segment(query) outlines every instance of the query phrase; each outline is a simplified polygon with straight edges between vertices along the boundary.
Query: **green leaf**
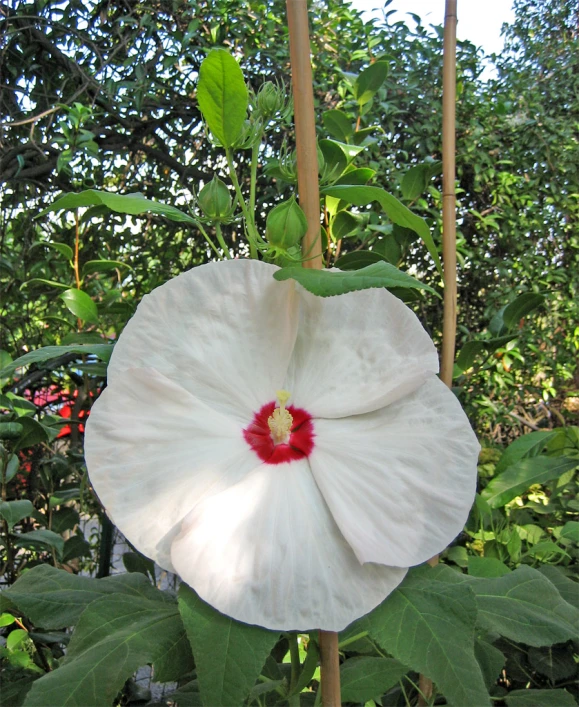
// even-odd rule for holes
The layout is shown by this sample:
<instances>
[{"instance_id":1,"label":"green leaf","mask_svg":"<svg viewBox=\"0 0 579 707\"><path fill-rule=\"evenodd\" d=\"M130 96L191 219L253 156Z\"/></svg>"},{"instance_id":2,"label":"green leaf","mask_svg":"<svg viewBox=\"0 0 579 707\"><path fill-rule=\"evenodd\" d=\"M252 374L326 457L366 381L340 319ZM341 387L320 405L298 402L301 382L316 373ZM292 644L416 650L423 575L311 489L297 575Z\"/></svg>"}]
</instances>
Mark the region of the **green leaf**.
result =
<instances>
[{"instance_id":1,"label":"green leaf","mask_svg":"<svg viewBox=\"0 0 579 707\"><path fill-rule=\"evenodd\" d=\"M492 319L489 325L489 329L496 337L506 333L510 329L518 325L521 319L539 306L544 302L544 295L530 292L522 294L509 304L499 310Z\"/></svg>"},{"instance_id":2,"label":"green leaf","mask_svg":"<svg viewBox=\"0 0 579 707\"><path fill-rule=\"evenodd\" d=\"M546 690L530 689L511 691L503 698L508 707L576 707L576 702L573 696L565 690L561 689Z\"/></svg>"},{"instance_id":3,"label":"green leaf","mask_svg":"<svg viewBox=\"0 0 579 707\"><path fill-rule=\"evenodd\" d=\"M58 629L73 626L89 604L105 595L116 593L126 594L131 598L151 598L157 591L144 576L138 573L118 575L97 580L79 576L47 565L38 565L27 571L8 589L4 593L33 623L46 629Z\"/></svg>"},{"instance_id":4,"label":"green leaf","mask_svg":"<svg viewBox=\"0 0 579 707\"><path fill-rule=\"evenodd\" d=\"M567 577L560 568L552 565L543 565L537 569L543 575L555 586L563 599L575 608L579 610L579 583Z\"/></svg>"},{"instance_id":5,"label":"green leaf","mask_svg":"<svg viewBox=\"0 0 579 707\"><path fill-rule=\"evenodd\" d=\"M247 116L248 100L248 93L242 72L237 61L224 49L213 49L203 61L200 67L197 91L199 106L204 118L213 134L225 148L232 147L240 135Z\"/></svg>"},{"instance_id":6,"label":"green leaf","mask_svg":"<svg viewBox=\"0 0 579 707\"><path fill-rule=\"evenodd\" d=\"M368 168L352 168L351 165L337 181L336 181L334 186L339 185L361 186L366 184L375 174L375 170Z\"/></svg>"},{"instance_id":7,"label":"green leaf","mask_svg":"<svg viewBox=\"0 0 579 707\"><path fill-rule=\"evenodd\" d=\"M96 272L106 272L118 269L128 269L133 270L133 268L127 264L119 261L111 260L91 260L85 262L82 269L83 276Z\"/></svg>"},{"instance_id":8,"label":"green leaf","mask_svg":"<svg viewBox=\"0 0 579 707\"><path fill-rule=\"evenodd\" d=\"M430 179L431 173L429 164L419 164L410 168L403 176L400 186L404 199L410 201L414 200L423 194Z\"/></svg>"},{"instance_id":9,"label":"green leaf","mask_svg":"<svg viewBox=\"0 0 579 707\"><path fill-rule=\"evenodd\" d=\"M113 594L95 600L88 605L79 620L68 647L65 661L55 670L45 675L34 683L26 699L25 707L109 707L128 678L140 667L174 651L175 646L182 641L184 630L175 602L166 600L161 592L157 591L158 597L150 598Z\"/></svg>"},{"instance_id":10,"label":"green leaf","mask_svg":"<svg viewBox=\"0 0 579 707\"><path fill-rule=\"evenodd\" d=\"M66 244L62 243L54 242L51 241L45 242L44 241L33 244L32 248L42 246L44 246L55 250L65 257L68 261L72 261L74 256L72 248Z\"/></svg>"},{"instance_id":11,"label":"green leaf","mask_svg":"<svg viewBox=\"0 0 579 707\"><path fill-rule=\"evenodd\" d=\"M179 591L179 606L188 637L194 653L201 697L205 705L226 705L233 707L241 705L248 695L261 671L269 654L278 640L279 634L262 628L241 623L219 613L203 601L186 584L181 584Z\"/></svg>"},{"instance_id":12,"label":"green leaf","mask_svg":"<svg viewBox=\"0 0 579 707\"><path fill-rule=\"evenodd\" d=\"M490 689L496 684L506 660L504 655L500 650L484 640L477 637L475 640L475 656L481 669L486 687Z\"/></svg>"},{"instance_id":13,"label":"green leaf","mask_svg":"<svg viewBox=\"0 0 579 707\"><path fill-rule=\"evenodd\" d=\"M375 287L398 288L407 288L424 290L437 294L432 288L416 280L387 262L378 262L359 270L346 272L331 272L327 270L314 270L294 266L281 269L274 273L274 278L280 281L290 279L294 279L302 285L308 291L317 296L332 296Z\"/></svg>"},{"instance_id":14,"label":"green leaf","mask_svg":"<svg viewBox=\"0 0 579 707\"><path fill-rule=\"evenodd\" d=\"M366 68L359 74L354 84L354 96L359 106L362 106L371 100L386 79L388 74L389 66L386 62L377 61Z\"/></svg>"},{"instance_id":15,"label":"green leaf","mask_svg":"<svg viewBox=\"0 0 579 707\"><path fill-rule=\"evenodd\" d=\"M28 500L16 500L12 501L0 501L0 517L7 521L10 531L14 526L14 525L24 518L29 517L34 511L34 505Z\"/></svg>"},{"instance_id":16,"label":"green leaf","mask_svg":"<svg viewBox=\"0 0 579 707\"><path fill-rule=\"evenodd\" d=\"M334 138L342 142L346 142L353 133L354 129L352 122L344 112L340 110L335 109L324 112L322 116L322 121L329 134Z\"/></svg>"},{"instance_id":17,"label":"green leaf","mask_svg":"<svg viewBox=\"0 0 579 707\"><path fill-rule=\"evenodd\" d=\"M96 304L87 293L75 288L70 288L60 295L70 312L82 320L91 323L98 323L98 312Z\"/></svg>"},{"instance_id":18,"label":"green leaf","mask_svg":"<svg viewBox=\"0 0 579 707\"><path fill-rule=\"evenodd\" d=\"M490 701L483 680L481 670L474 656L474 633L477 611L474 594L469 586L452 584L428 578L435 572L430 568L420 568L410 572L400 586L377 608L365 618L370 636L391 655L399 661L433 680L451 705L458 707L488 705ZM456 572L442 565L434 577L449 576L453 579Z\"/></svg>"},{"instance_id":19,"label":"green leaf","mask_svg":"<svg viewBox=\"0 0 579 707\"><path fill-rule=\"evenodd\" d=\"M18 423L23 427L23 431L13 450L15 452L19 451L22 449L33 446L41 442L49 441L49 437L47 429L40 423L28 416L23 416L18 418Z\"/></svg>"},{"instance_id":20,"label":"green leaf","mask_svg":"<svg viewBox=\"0 0 579 707\"><path fill-rule=\"evenodd\" d=\"M64 538L51 530L41 529L19 534L14 544L19 547L31 547L38 549L38 546L47 546L55 550L58 557L61 559L64 547Z\"/></svg>"},{"instance_id":21,"label":"green leaf","mask_svg":"<svg viewBox=\"0 0 579 707\"><path fill-rule=\"evenodd\" d=\"M579 521L567 521L562 528L560 533L559 538L566 538L571 540L576 543L579 543Z\"/></svg>"},{"instance_id":22,"label":"green leaf","mask_svg":"<svg viewBox=\"0 0 579 707\"><path fill-rule=\"evenodd\" d=\"M192 224L198 224L195 219L172 206L147 199L140 193L135 193L124 195L91 189L78 193L71 193L63 195L47 208L40 212L39 217L49 212L63 210L70 210L97 205L103 205L115 212L134 215L150 212L162 215L176 222L184 222Z\"/></svg>"},{"instance_id":23,"label":"green leaf","mask_svg":"<svg viewBox=\"0 0 579 707\"><path fill-rule=\"evenodd\" d=\"M456 364L462 373L470 369L474 364L476 357L485 349L484 344L480 341L467 341L462 347L456 359Z\"/></svg>"},{"instance_id":24,"label":"green leaf","mask_svg":"<svg viewBox=\"0 0 579 707\"><path fill-rule=\"evenodd\" d=\"M535 457L522 459L509 467L499 475L494 477L480 495L493 508L500 508L513 499L525 492L534 484L544 484L558 477L565 472L574 468L579 464L577 460L564 457L552 457L539 456Z\"/></svg>"},{"instance_id":25,"label":"green leaf","mask_svg":"<svg viewBox=\"0 0 579 707\"><path fill-rule=\"evenodd\" d=\"M569 647L563 644L539 648L530 648L528 655L529 661L532 667L540 673L545 676L553 683L575 676L577 672L577 668L572 652Z\"/></svg>"},{"instance_id":26,"label":"green leaf","mask_svg":"<svg viewBox=\"0 0 579 707\"><path fill-rule=\"evenodd\" d=\"M421 217L411 211L395 197L379 187L369 186L336 185L322 189L322 194L344 200L356 206L365 206L374 201L378 201L392 222L398 225L412 230L421 237L436 265L438 272L442 276L443 272L438 252L427 224Z\"/></svg>"},{"instance_id":27,"label":"green leaf","mask_svg":"<svg viewBox=\"0 0 579 707\"><path fill-rule=\"evenodd\" d=\"M519 324L519 320L537 308L543 303L545 299L544 295L533 293L524 293L518 297L503 310L503 320L507 328L510 329Z\"/></svg>"},{"instance_id":28,"label":"green leaf","mask_svg":"<svg viewBox=\"0 0 579 707\"><path fill-rule=\"evenodd\" d=\"M522 564L519 568L501 577L486 579L466 578L475 593L479 610L478 621L483 628L515 641L538 647L572 639L576 635L579 612L564 600L551 582L538 571Z\"/></svg>"},{"instance_id":29,"label":"green leaf","mask_svg":"<svg viewBox=\"0 0 579 707\"><path fill-rule=\"evenodd\" d=\"M468 575L476 577L499 577L509 573L511 570L502 562L499 559L491 557L480 557L472 555L468 557Z\"/></svg>"},{"instance_id":30,"label":"green leaf","mask_svg":"<svg viewBox=\"0 0 579 707\"><path fill-rule=\"evenodd\" d=\"M387 258L379 253L374 251L366 251L360 250L347 253L339 258L335 263L335 267L345 271L354 270L358 270L374 263L379 262L389 262Z\"/></svg>"},{"instance_id":31,"label":"green leaf","mask_svg":"<svg viewBox=\"0 0 579 707\"><path fill-rule=\"evenodd\" d=\"M45 285L59 289L69 289L70 285L51 280L46 279L42 278L33 278L27 281L22 284L21 288L40 284Z\"/></svg>"},{"instance_id":32,"label":"green leaf","mask_svg":"<svg viewBox=\"0 0 579 707\"><path fill-rule=\"evenodd\" d=\"M529 432L521 436L508 446L501 456L495 468L495 474L496 476L521 459L529 457L534 457L541 453L548 442L557 435L557 431L545 430Z\"/></svg>"},{"instance_id":33,"label":"green leaf","mask_svg":"<svg viewBox=\"0 0 579 707\"><path fill-rule=\"evenodd\" d=\"M79 358L83 355L94 355L104 362L108 362L112 354L113 346L108 344L77 344L79 345L57 346L50 346L32 351L18 358L0 371L0 377L7 376L13 374L16 369L36 363L40 363L51 361L64 355L72 353L79 354Z\"/></svg>"},{"instance_id":34,"label":"green leaf","mask_svg":"<svg viewBox=\"0 0 579 707\"><path fill-rule=\"evenodd\" d=\"M348 211L343 210L338 212L332 219L330 226L330 231L333 238L336 241L348 236L359 228L359 219Z\"/></svg>"},{"instance_id":35,"label":"green leaf","mask_svg":"<svg viewBox=\"0 0 579 707\"><path fill-rule=\"evenodd\" d=\"M353 702L358 703L376 699L392 687L408 670L405 666L392 658L374 657L353 657L341 664L340 669L341 697L343 702Z\"/></svg>"}]
</instances>

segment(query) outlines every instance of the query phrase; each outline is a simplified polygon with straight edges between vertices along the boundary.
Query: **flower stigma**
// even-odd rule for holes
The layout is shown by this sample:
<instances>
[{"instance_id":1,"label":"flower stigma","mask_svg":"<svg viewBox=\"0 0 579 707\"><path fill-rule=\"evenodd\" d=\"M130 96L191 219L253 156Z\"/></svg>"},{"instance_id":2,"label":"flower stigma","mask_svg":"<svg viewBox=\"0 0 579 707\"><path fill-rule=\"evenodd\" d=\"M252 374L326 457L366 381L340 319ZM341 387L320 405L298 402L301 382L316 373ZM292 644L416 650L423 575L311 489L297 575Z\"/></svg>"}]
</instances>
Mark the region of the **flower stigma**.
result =
<instances>
[{"instance_id":1,"label":"flower stigma","mask_svg":"<svg viewBox=\"0 0 579 707\"><path fill-rule=\"evenodd\" d=\"M276 391L276 396L280 406L275 408L272 414L267 420L271 435L274 445L285 444L289 441L291 431L293 423L293 417L290 412L286 409L285 405L291 396L290 392L283 390Z\"/></svg>"}]
</instances>

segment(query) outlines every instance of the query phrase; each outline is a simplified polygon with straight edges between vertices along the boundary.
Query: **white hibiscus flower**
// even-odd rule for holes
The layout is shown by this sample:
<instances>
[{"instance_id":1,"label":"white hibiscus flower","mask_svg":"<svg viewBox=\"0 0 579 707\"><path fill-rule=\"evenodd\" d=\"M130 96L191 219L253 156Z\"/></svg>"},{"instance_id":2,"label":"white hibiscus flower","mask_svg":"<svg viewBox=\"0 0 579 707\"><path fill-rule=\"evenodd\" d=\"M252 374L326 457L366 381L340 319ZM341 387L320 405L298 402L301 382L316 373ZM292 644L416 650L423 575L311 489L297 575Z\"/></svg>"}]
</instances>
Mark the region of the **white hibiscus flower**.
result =
<instances>
[{"instance_id":1,"label":"white hibiscus flower","mask_svg":"<svg viewBox=\"0 0 579 707\"><path fill-rule=\"evenodd\" d=\"M91 482L115 524L139 551L178 575L216 609L240 621L279 630L341 629L379 604L402 581L407 569L438 553L462 530L474 497L479 446L459 402L436 376L438 361L434 345L412 311L385 289L372 289L329 298L317 298L292 281L274 281L275 266L252 260L234 260L200 266L166 283L144 298L116 345L108 370L108 386L91 411L86 433L86 458Z\"/></svg>"}]
</instances>

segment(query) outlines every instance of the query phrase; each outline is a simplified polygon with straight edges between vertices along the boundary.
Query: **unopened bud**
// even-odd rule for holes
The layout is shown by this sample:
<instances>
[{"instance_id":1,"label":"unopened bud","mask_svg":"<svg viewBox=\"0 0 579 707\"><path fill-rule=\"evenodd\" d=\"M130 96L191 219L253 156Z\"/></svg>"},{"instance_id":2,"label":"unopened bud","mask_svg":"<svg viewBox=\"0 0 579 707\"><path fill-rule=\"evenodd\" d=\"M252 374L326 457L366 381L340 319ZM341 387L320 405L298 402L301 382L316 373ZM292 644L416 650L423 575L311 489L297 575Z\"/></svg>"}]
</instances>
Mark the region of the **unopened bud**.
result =
<instances>
[{"instance_id":1,"label":"unopened bud","mask_svg":"<svg viewBox=\"0 0 579 707\"><path fill-rule=\"evenodd\" d=\"M200 207L206 217L213 220L218 221L226 219L230 216L232 203L230 192L226 184L215 175L211 181L203 187L199 194L198 201Z\"/></svg>"},{"instance_id":2,"label":"unopened bud","mask_svg":"<svg viewBox=\"0 0 579 707\"><path fill-rule=\"evenodd\" d=\"M284 110L286 103L286 98L283 91L273 83L269 81L263 84L259 90L256 97L256 107L261 118L266 122L270 120L278 113Z\"/></svg>"},{"instance_id":3,"label":"unopened bud","mask_svg":"<svg viewBox=\"0 0 579 707\"><path fill-rule=\"evenodd\" d=\"M268 214L266 222L266 239L270 244L279 248L288 249L293 246L298 245L306 233L308 226L306 217L303 211L292 196L289 200L285 201L278 205Z\"/></svg>"}]
</instances>

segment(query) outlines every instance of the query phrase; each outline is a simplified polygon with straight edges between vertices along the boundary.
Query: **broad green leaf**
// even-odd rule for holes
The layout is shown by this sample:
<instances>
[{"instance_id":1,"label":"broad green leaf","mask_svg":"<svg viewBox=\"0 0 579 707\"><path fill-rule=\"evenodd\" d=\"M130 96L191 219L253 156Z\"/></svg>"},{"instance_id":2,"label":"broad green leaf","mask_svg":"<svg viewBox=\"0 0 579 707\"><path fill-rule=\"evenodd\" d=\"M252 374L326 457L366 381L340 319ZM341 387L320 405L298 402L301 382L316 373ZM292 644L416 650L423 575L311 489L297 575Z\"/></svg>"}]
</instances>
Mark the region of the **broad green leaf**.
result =
<instances>
[{"instance_id":1,"label":"broad green leaf","mask_svg":"<svg viewBox=\"0 0 579 707\"><path fill-rule=\"evenodd\" d=\"M66 244L62 243L54 242L51 241L45 242L44 241L33 244L32 248L42 246L44 246L55 250L65 257L68 261L72 261L74 256L72 248Z\"/></svg>"},{"instance_id":2,"label":"broad green leaf","mask_svg":"<svg viewBox=\"0 0 579 707\"><path fill-rule=\"evenodd\" d=\"M346 237L356 231L359 227L359 218L347 211L343 210L338 212L333 218L330 225L330 231L333 238L336 241Z\"/></svg>"},{"instance_id":3,"label":"broad green leaf","mask_svg":"<svg viewBox=\"0 0 579 707\"><path fill-rule=\"evenodd\" d=\"M221 614L204 602L186 584L181 584L179 591L179 608L195 658L200 694L205 705L227 705L231 707L241 705L254 685L271 650L278 640L279 634L262 628L241 623Z\"/></svg>"},{"instance_id":4,"label":"broad green leaf","mask_svg":"<svg viewBox=\"0 0 579 707\"><path fill-rule=\"evenodd\" d=\"M369 180L372 179L375 174L375 170L368 168L352 168L351 165L337 181L336 181L334 186L339 185L361 186L366 185Z\"/></svg>"},{"instance_id":5,"label":"broad green leaf","mask_svg":"<svg viewBox=\"0 0 579 707\"><path fill-rule=\"evenodd\" d=\"M316 270L297 267L289 267L278 270L273 277L278 280L294 279L310 292L318 296L332 296L354 291L376 287L395 288L407 288L425 290L437 294L433 289L399 270L389 263L380 261L359 270L347 272L331 272L327 270Z\"/></svg>"},{"instance_id":6,"label":"broad green leaf","mask_svg":"<svg viewBox=\"0 0 579 707\"><path fill-rule=\"evenodd\" d=\"M58 557L61 559L64 547L64 539L58 534L50 530L44 529L40 529L20 534L14 542L15 545L21 547L36 547L41 546L41 549L46 550L47 547L54 549Z\"/></svg>"},{"instance_id":7,"label":"broad green leaf","mask_svg":"<svg viewBox=\"0 0 579 707\"><path fill-rule=\"evenodd\" d=\"M534 457L541 453L547 443L557 435L557 431L545 430L529 432L521 436L508 446L501 456L495 468L495 475L497 475L521 459L529 457Z\"/></svg>"},{"instance_id":8,"label":"broad green leaf","mask_svg":"<svg viewBox=\"0 0 579 707\"><path fill-rule=\"evenodd\" d=\"M39 217L49 212L63 210L70 210L97 205L103 205L115 212L134 215L150 212L162 215L174 221L196 224L196 220L175 207L147 199L140 193L135 193L124 195L91 189L78 193L71 193L63 195L47 208L40 212Z\"/></svg>"},{"instance_id":9,"label":"broad green leaf","mask_svg":"<svg viewBox=\"0 0 579 707\"><path fill-rule=\"evenodd\" d=\"M137 596L128 596L118 593L97 599L88 605L79 620L67 649L66 659L57 669L45 675L34 683L25 701L25 707L109 707L127 679L140 667L157 660L174 651L176 645L182 642L184 630L175 601L165 601L162 592L157 592L159 600Z\"/></svg>"},{"instance_id":10,"label":"broad green leaf","mask_svg":"<svg viewBox=\"0 0 579 707\"><path fill-rule=\"evenodd\" d=\"M322 120L325 128L332 137L342 142L346 142L353 133L354 129L351 119L342 111L337 109L324 112L322 116Z\"/></svg>"},{"instance_id":11,"label":"broad green leaf","mask_svg":"<svg viewBox=\"0 0 579 707\"><path fill-rule=\"evenodd\" d=\"M518 297L503 310L503 320L507 328L510 329L518 324L521 319L541 305L545 299L544 295L533 293L524 293Z\"/></svg>"},{"instance_id":12,"label":"broad green leaf","mask_svg":"<svg viewBox=\"0 0 579 707\"><path fill-rule=\"evenodd\" d=\"M354 270L358 270L374 263L379 262L388 262L387 258L379 253L374 251L364 251L353 251L342 256L335 262L335 267L345 271Z\"/></svg>"},{"instance_id":13,"label":"broad green leaf","mask_svg":"<svg viewBox=\"0 0 579 707\"><path fill-rule=\"evenodd\" d=\"M9 613L3 613L1 614L0 615L0 628L13 624L15 621L16 617Z\"/></svg>"},{"instance_id":14,"label":"broad green leaf","mask_svg":"<svg viewBox=\"0 0 579 707\"><path fill-rule=\"evenodd\" d=\"M551 582L538 571L522 564L518 569L503 576L488 579L476 578L467 579L475 594L479 611L478 621L482 627L491 632L497 633L511 640L537 647L565 641L574 638L579 627L579 612L564 600Z\"/></svg>"},{"instance_id":15,"label":"broad green leaf","mask_svg":"<svg viewBox=\"0 0 579 707\"><path fill-rule=\"evenodd\" d=\"M462 347L456 359L456 364L462 373L470 369L474 364L476 358L484 349L484 344L480 341L467 341Z\"/></svg>"},{"instance_id":16,"label":"broad green leaf","mask_svg":"<svg viewBox=\"0 0 579 707\"><path fill-rule=\"evenodd\" d=\"M550 581L558 590L562 598L579 611L579 583L566 576L560 568L552 565L542 565L537 570Z\"/></svg>"},{"instance_id":17,"label":"broad green leaf","mask_svg":"<svg viewBox=\"0 0 579 707\"><path fill-rule=\"evenodd\" d=\"M397 199L380 187L367 186L333 185L322 190L323 194L344 200L356 206L366 206L374 201L378 201L392 222L398 225L412 230L421 237L436 265L438 272L442 276L443 272L438 252L427 224L421 217L411 211Z\"/></svg>"},{"instance_id":18,"label":"broad green leaf","mask_svg":"<svg viewBox=\"0 0 579 707\"><path fill-rule=\"evenodd\" d=\"M410 201L414 200L423 194L430 179L431 173L429 164L419 164L410 168L403 176L400 186L404 199Z\"/></svg>"},{"instance_id":19,"label":"broad green leaf","mask_svg":"<svg viewBox=\"0 0 579 707\"><path fill-rule=\"evenodd\" d=\"M87 293L75 288L70 288L60 295L70 312L82 320L91 323L98 323L98 312L96 304Z\"/></svg>"},{"instance_id":20,"label":"broad green leaf","mask_svg":"<svg viewBox=\"0 0 579 707\"><path fill-rule=\"evenodd\" d=\"M6 647L9 651L13 651L18 648L19 645L28 638L28 631L21 629L16 629L11 631L7 638L6 643Z\"/></svg>"},{"instance_id":21,"label":"broad green leaf","mask_svg":"<svg viewBox=\"0 0 579 707\"><path fill-rule=\"evenodd\" d=\"M248 92L239 63L224 49L212 49L200 66L197 96L199 107L208 126L213 134L225 148L232 147L239 137L247 116L248 100Z\"/></svg>"},{"instance_id":22,"label":"broad green leaf","mask_svg":"<svg viewBox=\"0 0 579 707\"><path fill-rule=\"evenodd\" d=\"M547 677L553 683L568 678L573 678L577 673L577 666L573 657L573 654L565 644L538 648L531 648L528 653L529 662L536 671Z\"/></svg>"},{"instance_id":23,"label":"broad green leaf","mask_svg":"<svg viewBox=\"0 0 579 707\"><path fill-rule=\"evenodd\" d=\"M576 707L576 702L572 694L563 689L548 689L542 690L534 689L513 690L503 698L508 707Z\"/></svg>"},{"instance_id":24,"label":"broad green leaf","mask_svg":"<svg viewBox=\"0 0 579 707\"><path fill-rule=\"evenodd\" d=\"M472 555L468 557L468 575L476 577L499 577L509 573L511 570L502 562L499 559L491 557L480 557Z\"/></svg>"},{"instance_id":25,"label":"broad green leaf","mask_svg":"<svg viewBox=\"0 0 579 707\"><path fill-rule=\"evenodd\" d=\"M494 477L481 493L482 498L486 500L492 508L500 508L513 499L525 492L534 484L544 484L558 477L565 472L574 468L578 465L578 460L564 457L554 457L538 456L530 458L524 458L508 467L504 472Z\"/></svg>"},{"instance_id":26,"label":"broad green leaf","mask_svg":"<svg viewBox=\"0 0 579 707\"><path fill-rule=\"evenodd\" d=\"M579 521L567 521L561 530L559 538L564 538L569 539L576 543L579 543Z\"/></svg>"},{"instance_id":27,"label":"broad green leaf","mask_svg":"<svg viewBox=\"0 0 579 707\"><path fill-rule=\"evenodd\" d=\"M506 659L504 655L499 649L487 642L477 637L475 640L475 656L481 669L486 687L490 689L495 685L503 667Z\"/></svg>"},{"instance_id":28,"label":"broad green leaf","mask_svg":"<svg viewBox=\"0 0 579 707\"><path fill-rule=\"evenodd\" d=\"M104 362L109 362L114 346L106 344L77 344L79 345L57 346L50 346L35 350L28 353L11 362L10 364L0 371L0 377L12 375L16 369L36 363L41 363L54 360L66 354L75 353L80 355L94 355Z\"/></svg>"},{"instance_id":29,"label":"broad green leaf","mask_svg":"<svg viewBox=\"0 0 579 707\"><path fill-rule=\"evenodd\" d=\"M543 295L535 293L524 293L518 297L511 303L501 308L493 317L489 325L489 329L496 337L505 334L508 330L518 326L520 319L524 317L543 303L545 299Z\"/></svg>"},{"instance_id":30,"label":"broad green leaf","mask_svg":"<svg viewBox=\"0 0 579 707\"><path fill-rule=\"evenodd\" d=\"M341 695L342 701L359 703L377 698L391 688L409 670L395 659L380 657L355 657L347 660L340 665L340 673Z\"/></svg>"},{"instance_id":31,"label":"broad green leaf","mask_svg":"<svg viewBox=\"0 0 579 707\"><path fill-rule=\"evenodd\" d=\"M457 585L428 579L434 569L420 568L409 573L403 582L381 605L365 618L371 637L395 659L433 680L447 699L448 703L456 707L490 705L490 700L483 681L482 673L474 654L474 640L477 609L474 595L470 587L463 583ZM453 578L456 573L449 568L442 567Z\"/></svg>"},{"instance_id":32,"label":"broad green leaf","mask_svg":"<svg viewBox=\"0 0 579 707\"><path fill-rule=\"evenodd\" d=\"M27 287L35 285L45 285L59 289L63 289L65 290L70 288L70 285L47 279L43 278L33 278L27 281L22 284L21 288Z\"/></svg>"},{"instance_id":33,"label":"broad green leaf","mask_svg":"<svg viewBox=\"0 0 579 707\"><path fill-rule=\"evenodd\" d=\"M24 431L23 427L20 423L16 422L0 422L0 440L13 440L17 439L21 436Z\"/></svg>"},{"instance_id":34,"label":"broad green leaf","mask_svg":"<svg viewBox=\"0 0 579 707\"><path fill-rule=\"evenodd\" d=\"M22 449L33 446L41 442L49 441L49 435L47 429L40 423L28 416L21 416L16 421L23 427L23 431L13 450L15 452L19 451Z\"/></svg>"},{"instance_id":35,"label":"broad green leaf","mask_svg":"<svg viewBox=\"0 0 579 707\"><path fill-rule=\"evenodd\" d=\"M0 501L0 515L7 523L10 530L12 529L14 525L24 518L29 517L34 511L34 505L28 500L15 500L11 501Z\"/></svg>"},{"instance_id":36,"label":"broad green leaf","mask_svg":"<svg viewBox=\"0 0 579 707\"><path fill-rule=\"evenodd\" d=\"M101 579L94 579L83 577L46 565L38 565L26 572L8 589L4 593L33 623L46 629L58 629L73 626L89 604L102 596L117 593L125 594L132 598L151 598L157 591L144 576L138 573L118 575Z\"/></svg>"},{"instance_id":37,"label":"broad green leaf","mask_svg":"<svg viewBox=\"0 0 579 707\"><path fill-rule=\"evenodd\" d=\"M366 68L359 74L354 84L354 96L360 107L370 101L384 82L388 74L389 66L386 62L377 61Z\"/></svg>"},{"instance_id":38,"label":"broad green leaf","mask_svg":"<svg viewBox=\"0 0 579 707\"><path fill-rule=\"evenodd\" d=\"M96 272L106 272L118 269L125 269L134 270L131 266L123 262L111 260L91 260L85 262L82 269L83 276Z\"/></svg>"}]
</instances>

